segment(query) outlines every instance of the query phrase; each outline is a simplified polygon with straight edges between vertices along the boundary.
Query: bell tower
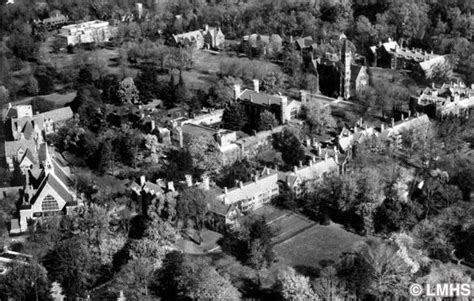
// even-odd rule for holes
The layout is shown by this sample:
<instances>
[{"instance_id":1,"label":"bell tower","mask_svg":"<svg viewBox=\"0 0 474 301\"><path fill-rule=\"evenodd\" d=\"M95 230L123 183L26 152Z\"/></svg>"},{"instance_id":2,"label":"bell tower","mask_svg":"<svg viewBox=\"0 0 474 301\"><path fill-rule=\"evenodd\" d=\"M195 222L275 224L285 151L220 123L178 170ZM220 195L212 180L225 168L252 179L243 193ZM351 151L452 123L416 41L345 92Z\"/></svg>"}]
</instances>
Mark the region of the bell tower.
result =
<instances>
[{"instance_id":1,"label":"bell tower","mask_svg":"<svg viewBox=\"0 0 474 301\"><path fill-rule=\"evenodd\" d=\"M346 38L343 38L343 44L341 50L341 59L342 67L340 81L340 94L344 99L348 99L350 96L351 73L352 56L351 51Z\"/></svg>"}]
</instances>

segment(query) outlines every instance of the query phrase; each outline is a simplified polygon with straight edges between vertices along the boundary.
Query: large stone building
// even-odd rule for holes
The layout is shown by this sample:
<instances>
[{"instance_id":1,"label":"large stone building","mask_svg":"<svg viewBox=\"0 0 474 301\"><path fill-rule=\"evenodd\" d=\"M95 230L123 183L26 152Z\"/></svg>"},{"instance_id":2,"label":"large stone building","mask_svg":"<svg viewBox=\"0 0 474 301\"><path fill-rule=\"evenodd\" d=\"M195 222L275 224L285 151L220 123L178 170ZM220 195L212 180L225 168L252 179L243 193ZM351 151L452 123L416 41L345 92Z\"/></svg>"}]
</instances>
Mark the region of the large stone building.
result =
<instances>
[{"instance_id":1,"label":"large stone building","mask_svg":"<svg viewBox=\"0 0 474 301\"><path fill-rule=\"evenodd\" d=\"M440 64L445 64L446 60L444 56L433 54L433 52L428 52L421 49L410 48L401 46L398 42L389 38L387 43L379 43L379 45L370 47L372 58L372 62L376 67L395 69L404 69L418 71L422 72L425 77L430 78L433 67Z\"/></svg>"},{"instance_id":2,"label":"large stone building","mask_svg":"<svg viewBox=\"0 0 474 301\"><path fill-rule=\"evenodd\" d=\"M52 133L67 120L73 117L73 113L70 107L66 107L34 115L33 114L31 105L23 105L13 107L10 105L6 116L10 124L12 141L5 141L4 145L6 162L10 170L13 170L15 162L21 165L24 160L31 160L38 162L38 158L41 144L43 144L47 135Z\"/></svg>"},{"instance_id":3,"label":"large stone building","mask_svg":"<svg viewBox=\"0 0 474 301\"><path fill-rule=\"evenodd\" d=\"M209 27L207 24L203 30L197 30L189 32L173 35L173 40L176 46L193 46L200 50L204 48L209 49L223 49L225 41L225 36L219 27Z\"/></svg>"},{"instance_id":4,"label":"large stone building","mask_svg":"<svg viewBox=\"0 0 474 301\"><path fill-rule=\"evenodd\" d=\"M12 220L12 225L19 225L19 227L12 227L11 232L18 233L27 231L29 221L40 219L63 214L67 214L69 209L82 203L72 188L74 184L68 167L63 165L50 154L49 147L43 143L44 151L44 157L42 161L38 163L41 168L39 172L33 166L26 169L26 183L21 196L21 205L19 213L19 220Z\"/></svg>"},{"instance_id":5,"label":"large stone building","mask_svg":"<svg viewBox=\"0 0 474 301\"><path fill-rule=\"evenodd\" d=\"M245 109L248 120L251 125L257 125L258 123L259 117L262 112L267 111L273 113L278 121L283 124L297 117L300 111L302 103L296 100L289 100L287 96L279 94L277 95L273 95L260 92L259 80L255 79L253 80L254 90L246 89L242 91L240 85L234 85L234 92L235 100L241 102Z\"/></svg>"},{"instance_id":6,"label":"large stone building","mask_svg":"<svg viewBox=\"0 0 474 301\"><path fill-rule=\"evenodd\" d=\"M440 88L434 85L423 90L419 97L416 99L417 105L417 110L425 113L433 117L441 117L449 115L456 115L456 116L469 114L470 110L474 109L474 84L469 87L461 82L457 83L443 84Z\"/></svg>"},{"instance_id":7,"label":"large stone building","mask_svg":"<svg viewBox=\"0 0 474 301\"><path fill-rule=\"evenodd\" d=\"M113 38L117 33L117 28L112 26L106 21L95 20L86 22L69 25L62 27L58 36L59 38L63 39L66 45L75 45L85 43L99 43L106 42Z\"/></svg>"}]
</instances>

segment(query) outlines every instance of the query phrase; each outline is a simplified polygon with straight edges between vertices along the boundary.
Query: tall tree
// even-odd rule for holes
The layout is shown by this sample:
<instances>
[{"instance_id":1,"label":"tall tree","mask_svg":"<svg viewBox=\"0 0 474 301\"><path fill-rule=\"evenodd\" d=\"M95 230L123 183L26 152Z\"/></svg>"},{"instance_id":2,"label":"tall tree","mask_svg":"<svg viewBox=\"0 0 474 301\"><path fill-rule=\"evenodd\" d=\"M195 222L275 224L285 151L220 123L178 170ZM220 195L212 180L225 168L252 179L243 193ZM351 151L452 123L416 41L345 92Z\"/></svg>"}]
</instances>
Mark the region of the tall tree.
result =
<instances>
[{"instance_id":1,"label":"tall tree","mask_svg":"<svg viewBox=\"0 0 474 301\"><path fill-rule=\"evenodd\" d=\"M288 267L283 269L278 272L277 279L275 287L276 290L284 300L303 300L316 299L315 293L313 291L309 282L309 278L297 274L293 268Z\"/></svg>"},{"instance_id":2,"label":"tall tree","mask_svg":"<svg viewBox=\"0 0 474 301\"><path fill-rule=\"evenodd\" d=\"M126 78L120 82L119 87L117 93L118 98L122 104L135 104L139 102L140 100L139 96L139 92L136 87L133 78L129 77Z\"/></svg>"},{"instance_id":3,"label":"tall tree","mask_svg":"<svg viewBox=\"0 0 474 301\"><path fill-rule=\"evenodd\" d=\"M247 117L243 107L240 103L236 102L230 103L232 104L227 105L224 111L222 120L225 128L230 130L239 131L243 129L247 123Z\"/></svg>"},{"instance_id":4,"label":"tall tree","mask_svg":"<svg viewBox=\"0 0 474 301\"><path fill-rule=\"evenodd\" d=\"M269 111L264 111L259 115L258 126L258 130L261 131L265 131L270 130L277 126L278 124L278 122L274 115L274 114Z\"/></svg>"},{"instance_id":5,"label":"tall tree","mask_svg":"<svg viewBox=\"0 0 474 301\"><path fill-rule=\"evenodd\" d=\"M310 136L315 135L320 135L328 133L328 129L334 128L336 124L334 118L332 117L330 108L328 106L324 106L321 102L312 101L302 107L302 115L306 122L305 126L306 126L305 132Z\"/></svg>"},{"instance_id":6,"label":"tall tree","mask_svg":"<svg viewBox=\"0 0 474 301\"><path fill-rule=\"evenodd\" d=\"M282 153L282 159L289 167L298 166L300 161L304 160L305 156L303 148L301 143L299 139L294 132L286 128L282 132L274 135L274 139L273 141L275 149L276 149Z\"/></svg>"}]
</instances>

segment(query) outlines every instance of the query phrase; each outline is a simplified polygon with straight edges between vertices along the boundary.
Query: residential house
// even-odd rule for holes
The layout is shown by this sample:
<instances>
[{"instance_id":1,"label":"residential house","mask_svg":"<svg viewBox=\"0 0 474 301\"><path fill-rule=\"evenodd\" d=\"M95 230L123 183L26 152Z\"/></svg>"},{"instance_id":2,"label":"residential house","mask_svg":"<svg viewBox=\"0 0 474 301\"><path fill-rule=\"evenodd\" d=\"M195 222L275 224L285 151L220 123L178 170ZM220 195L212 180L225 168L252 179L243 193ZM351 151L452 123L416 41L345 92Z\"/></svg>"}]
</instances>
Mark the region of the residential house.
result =
<instances>
[{"instance_id":1,"label":"residential house","mask_svg":"<svg viewBox=\"0 0 474 301\"><path fill-rule=\"evenodd\" d=\"M65 44L74 46L75 45L85 43L101 43L106 42L110 40L115 37L118 31L116 27L111 26L108 21L93 20L95 21L90 21L64 26L60 30L58 37L64 40Z\"/></svg>"}]
</instances>

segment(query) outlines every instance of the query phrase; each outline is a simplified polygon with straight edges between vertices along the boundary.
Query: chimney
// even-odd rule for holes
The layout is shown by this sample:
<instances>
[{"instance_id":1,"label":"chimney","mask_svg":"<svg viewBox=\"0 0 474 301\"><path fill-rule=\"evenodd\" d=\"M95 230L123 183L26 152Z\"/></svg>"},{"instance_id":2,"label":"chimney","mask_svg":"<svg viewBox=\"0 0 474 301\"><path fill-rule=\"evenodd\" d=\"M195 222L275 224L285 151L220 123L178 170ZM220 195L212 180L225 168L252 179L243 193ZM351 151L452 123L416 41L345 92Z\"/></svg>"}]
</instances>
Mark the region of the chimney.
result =
<instances>
[{"instance_id":1,"label":"chimney","mask_svg":"<svg viewBox=\"0 0 474 301\"><path fill-rule=\"evenodd\" d=\"M395 119L393 118L391 118L391 121L392 129L395 125Z\"/></svg>"},{"instance_id":2,"label":"chimney","mask_svg":"<svg viewBox=\"0 0 474 301\"><path fill-rule=\"evenodd\" d=\"M333 151L334 149L335 157L338 153L338 151L337 146L334 146Z\"/></svg>"},{"instance_id":3,"label":"chimney","mask_svg":"<svg viewBox=\"0 0 474 301\"><path fill-rule=\"evenodd\" d=\"M301 161L299 161L299 167L302 168L303 166L303 162Z\"/></svg>"},{"instance_id":4,"label":"chimney","mask_svg":"<svg viewBox=\"0 0 474 301\"><path fill-rule=\"evenodd\" d=\"M270 171L267 167L266 172L267 173L265 174L270 175Z\"/></svg>"},{"instance_id":5,"label":"chimney","mask_svg":"<svg viewBox=\"0 0 474 301\"><path fill-rule=\"evenodd\" d=\"M318 145L318 156L322 156L322 146L320 145Z\"/></svg>"},{"instance_id":6,"label":"chimney","mask_svg":"<svg viewBox=\"0 0 474 301\"><path fill-rule=\"evenodd\" d=\"M316 162L316 156L312 155L311 158L311 162L314 163Z\"/></svg>"},{"instance_id":7,"label":"chimney","mask_svg":"<svg viewBox=\"0 0 474 301\"><path fill-rule=\"evenodd\" d=\"M381 127L381 132L383 132L385 130L384 125L382 122Z\"/></svg>"},{"instance_id":8,"label":"chimney","mask_svg":"<svg viewBox=\"0 0 474 301\"><path fill-rule=\"evenodd\" d=\"M253 79L253 83L254 89L255 92L259 93L259 80L257 79Z\"/></svg>"},{"instance_id":9,"label":"chimney","mask_svg":"<svg viewBox=\"0 0 474 301\"><path fill-rule=\"evenodd\" d=\"M174 183L173 181L170 181L167 183L167 187L169 191L173 191L174 192L175 190Z\"/></svg>"},{"instance_id":10,"label":"chimney","mask_svg":"<svg viewBox=\"0 0 474 301\"><path fill-rule=\"evenodd\" d=\"M241 88L240 84L235 84L234 87L234 99L237 100L238 100L241 94Z\"/></svg>"},{"instance_id":11,"label":"chimney","mask_svg":"<svg viewBox=\"0 0 474 301\"><path fill-rule=\"evenodd\" d=\"M240 189L243 189L243 182L241 181L239 181L239 185Z\"/></svg>"},{"instance_id":12,"label":"chimney","mask_svg":"<svg viewBox=\"0 0 474 301\"><path fill-rule=\"evenodd\" d=\"M204 190L209 190L210 188L210 180L209 176L205 175L203 176L202 177L202 186Z\"/></svg>"},{"instance_id":13,"label":"chimney","mask_svg":"<svg viewBox=\"0 0 474 301\"><path fill-rule=\"evenodd\" d=\"M297 172L297 166L294 166L294 172Z\"/></svg>"},{"instance_id":14,"label":"chimney","mask_svg":"<svg viewBox=\"0 0 474 301\"><path fill-rule=\"evenodd\" d=\"M339 162L338 155L339 154L335 153L334 158L336 163L338 164Z\"/></svg>"},{"instance_id":15,"label":"chimney","mask_svg":"<svg viewBox=\"0 0 474 301\"><path fill-rule=\"evenodd\" d=\"M306 104L307 102L307 91L303 90L300 90L300 100L302 104Z\"/></svg>"},{"instance_id":16,"label":"chimney","mask_svg":"<svg viewBox=\"0 0 474 301\"><path fill-rule=\"evenodd\" d=\"M144 187L142 186L144 186L146 181L146 177L145 175L141 175L140 178L140 186Z\"/></svg>"},{"instance_id":17,"label":"chimney","mask_svg":"<svg viewBox=\"0 0 474 301\"><path fill-rule=\"evenodd\" d=\"M307 147L311 147L311 138L308 138L305 140L306 144Z\"/></svg>"},{"instance_id":18,"label":"chimney","mask_svg":"<svg viewBox=\"0 0 474 301\"><path fill-rule=\"evenodd\" d=\"M187 174L185 175L185 179L187 187L192 187L193 183L192 176L193 175Z\"/></svg>"},{"instance_id":19,"label":"chimney","mask_svg":"<svg viewBox=\"0 0 474 301\"><path fill-rule=\"evenodd\" d=\"M326 162L329 158L329 156L327 152L325 154L325 160Z\"/></svg>"},{"instance_id":20,"label":"chimney","mask_svg":"<svg viewBox=\"0 0 474 301\"><path fill-rule=\"evenodd\" d=\"M404 114L401 114L401 120L404 121L405 119Z\"/></svg>"},{"instance_id":21,"label":"chimney","mask_svg":"<svg viewBox=\"0 0 474 301\"><path fill-rule=\"evenodd\" d=\"M257 183L258 181L258 174L255 174L254 177L253 177L255 182Z\"/></svg>"},{"instance_id":22,"label":"chimney","mask_svg":"<svg viewBox=\"0 0 474 301\"><path fill-rule=\"evenodd\" d=\"M227 196L228 192L228 188L226 187L224 187L224 194L226 194Z\"/></svg>"},{"instance_id":23,"label":"chimney","mask_svg":"<svg viewBox=\"0 0 474 301\"><path fill-rule=\"evenodd\" d=\"M357 133L358 132L358 128L357 123L354 127L354 133Z\"/></svg>"},{"instance_id":24,"label":"chimney","mask_svg":"<svg viewBox=\"0 0 474 301\"><path fill-rule=\"evenodd\" d=\"M409 110L408 113L408 118L412 117L411 116L411 110Z\"/></svg>"},{"instance_id":25,"label":"chimney","mask_svg":"<svg viewBox=\"0 0 474 301\"><path fill-rule=\"evenodd\" d=\"M209 31L209 26L210 25L206 24L204 30L205 28L205 32Z\"/></svg>"},{"instance_id":26,"label":"chimney","mask_svg":"<svg viewBox=\"0 0 474 301\"><path fill-rule=\"evenodd\" d=\"M123 292L123 290L120 290L120 293L118 299L117 297L117 301L126 301L126 298Z\"/></svg>"}]
</instances>

